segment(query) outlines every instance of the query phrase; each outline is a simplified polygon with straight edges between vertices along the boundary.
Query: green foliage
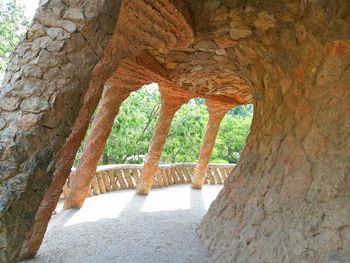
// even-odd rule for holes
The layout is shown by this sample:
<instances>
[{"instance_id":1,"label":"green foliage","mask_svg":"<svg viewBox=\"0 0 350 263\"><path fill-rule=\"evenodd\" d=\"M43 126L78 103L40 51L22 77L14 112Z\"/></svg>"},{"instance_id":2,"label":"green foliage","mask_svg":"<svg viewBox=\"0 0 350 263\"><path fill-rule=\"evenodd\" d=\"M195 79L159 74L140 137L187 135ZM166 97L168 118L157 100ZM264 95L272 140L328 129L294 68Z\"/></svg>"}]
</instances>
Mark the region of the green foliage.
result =
<instances>
[{"instance_id":1,"label":"green foliage","mask_svg":"<svg viewBox=\"0 0 350 263\"><path fill-rule=\"evenodd\" d=\"M114 121L114 125L104 150L104 157L108 156L108 163L142 163L145 156L146 156L160 108L160 100L159 93L155 88L145 87L131 94L129 98L122 104L118 116ZM161 163L188 162L196 162L202 142L208 118L207 108L202 99L193 99L187 104L182 106L175 116L172 122L167 140L161 158ZM239 158L240 153L244 147L246 138L249 132L253 107L250 105L245 106L241 106L239 110L229 112L222 121L212 156L211 162L218 163L235 163ZM82 152L81 148L78 153L75 165L77 165Z\"/></svg>"},{"instance_id":2,"label":"green foliage","mask_svg":"<svg viewBox=\"0 0 350 263\"><path fill-rule=\"evenodd\" d=\"M225 160L229 163L237 163L241 152L245 145L246 138L248 135L250 128L252 117L248 117L244 118L240 115L233 115L231 113L226 115L221 123L219 132L217 137L216 142L212 156L212 162L215 162L215 160Z\"/></svg>"},{"instance_id":3,"label":"green foliage","mask_svg":"<svg viewBox=\"0 0 350 263\"><path fill-rule=\"evenodd\" d=\"M233 108L230 112L229 110L229 115L235 116L241 119L246 119L244 118L252 117L253 115L253 105L251 104L247 105L246 105Z\"/></svg>"},{"instance_id":4,"label":"green foliage","mask_svg":"<svg viewBox=\"0 0 350 263\"><path fill-rule=\"evenodd\" d=\"M9 61L9 59L16 46L27 29L29 24L28 19L24 15L24 10L22 6L17 4L16 1L0 1L0 72L5 70Z\"/></svg>"},{"instance_id":5,"label":"green foliage","mask_svg":"<svg viewBox=\"0 0 350 263\"><path fill-rule=\"evenodd\" d=\"M158 92L151 88L144 88L136 92L132 93L128 99L122 104L117 118L115 119L113 128L106 145L105 152L109 158L109 162L116 163L142 163L142 157L146 155L149 143L151 139L154 127L160 108L160 98Z\"/></svg>"},{"instance_id":6,"label":"green foliage","mask_svg":"<svg viewBox=\"0 0 350 263\"><path fill-rule=\"evenodd\" d=\"M199 152L203 136L204 136L205 126L208 120L208 115L206 107L204 104L197 104L194 100L189 103L182 106L180 110L176 114L173 120L167 140L162 155L162 162L166 163L183 162L196 162Z\"/></svg>"}]
</instances>

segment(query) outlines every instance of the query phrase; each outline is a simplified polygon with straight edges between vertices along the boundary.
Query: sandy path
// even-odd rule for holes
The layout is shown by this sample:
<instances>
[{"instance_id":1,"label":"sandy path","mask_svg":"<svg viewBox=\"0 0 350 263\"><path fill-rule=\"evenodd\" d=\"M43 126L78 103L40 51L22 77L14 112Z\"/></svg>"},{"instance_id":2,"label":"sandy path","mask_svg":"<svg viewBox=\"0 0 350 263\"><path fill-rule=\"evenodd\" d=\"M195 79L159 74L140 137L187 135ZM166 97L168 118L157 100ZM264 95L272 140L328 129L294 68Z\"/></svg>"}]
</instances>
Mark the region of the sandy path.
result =
<instances>
[{"instance_id":1,"label":"sandy path","mask_svg":"<svg viewBox=\"0 0 350 263\"><path fill-rule=\"evenodd\" d=\"M35 260L21 261L26 263L43 262L54 262L71 263L75 262L94 263L120 262L125 263L204 263L209 263L213 261L202 246L196 232L197 227L213 199L216 197L222 186L206 185L202 191L192 190L189 185L183 185L152 190L149 196L145 197L135 195L135 190L122 191L93 197L87 199L83 208L79 210L60 211L51 221L42 246Z\"/></svg>"}]
</instances>

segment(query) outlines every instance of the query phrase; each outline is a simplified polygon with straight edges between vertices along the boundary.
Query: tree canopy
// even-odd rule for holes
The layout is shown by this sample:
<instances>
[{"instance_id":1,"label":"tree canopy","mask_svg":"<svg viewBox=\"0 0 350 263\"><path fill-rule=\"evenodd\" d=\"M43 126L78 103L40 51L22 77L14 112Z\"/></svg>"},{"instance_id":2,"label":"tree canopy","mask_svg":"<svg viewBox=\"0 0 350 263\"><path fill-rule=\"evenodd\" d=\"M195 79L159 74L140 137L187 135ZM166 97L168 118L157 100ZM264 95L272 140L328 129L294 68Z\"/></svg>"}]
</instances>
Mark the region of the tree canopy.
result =
<instances>
[{"instance_id":1,"label":"tree canopy","mask_svg":"<svg viewBox=\"0 0 350 263\"><path fill-rule=\"evenodd\" d=\"M8 1L0 1L0 72L4 71L6 68L11 55L22 36L26 31L28 27L29 22L26 16L24 16L24 8L15 1Z\"/></svg>"}]
</instances>

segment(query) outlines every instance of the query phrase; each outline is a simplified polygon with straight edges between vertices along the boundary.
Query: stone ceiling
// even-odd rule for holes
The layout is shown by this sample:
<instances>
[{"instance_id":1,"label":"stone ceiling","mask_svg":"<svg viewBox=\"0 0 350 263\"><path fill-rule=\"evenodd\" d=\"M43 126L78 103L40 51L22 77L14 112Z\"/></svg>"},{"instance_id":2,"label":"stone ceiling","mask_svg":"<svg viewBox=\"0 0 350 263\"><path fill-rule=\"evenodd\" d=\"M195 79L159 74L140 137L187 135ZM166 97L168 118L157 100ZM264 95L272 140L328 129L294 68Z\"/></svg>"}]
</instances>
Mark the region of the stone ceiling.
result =
<instances>
[{"instance_id":1,"label":"stone ceiling","mask_svg":"<svg viewBox=\"0 0 350 263\"><path fill-rule=\"evenodd\" d=\"M183 1L178 0L173 2L181 12L181 15L172 9L167 9L166 1L152 2L161 12L154 11L144 1L126 1L122 6L117 28L117 33L112 41L117 48L126 48L125 41L145 46L152 58L142 60L142 64L138 61L135 65L147 68L149 63L153 64L149 70L154 70L154 65L158 63L157 70L152 75L153 81L164 84L190 92L200 97L213 96L222 100L242 104L252 103L251 85L245 73L241 68L237 58L239 56L237 47L244 38L251 36L252 32L247 29L233 29L237 23L245 24L238 15L228 11L227 6L232 5L231 1L224 1L224 5L217 1L206 2L200 1L187 1L190 13L186 11ZM140 83L137 79L133 80L135 71L121 69L124 73L120 78L126 79L125 85ZM130 50L134 57L139 57L139 50ZM156 75L162 79L161 83ZM156 45L160 48L151 48ZM178 42L179 38L184 40Z\"/></svg>"},{"instance_id":2,"label":"stone ceiling","mask_svg":"<svg viewBox=\"0 0 350 263\"><path fill-rule=\"evenodd\" d=\"M174 49L170 49L162 48L149 51L168 73L168 79L172 81L176 86L193 92L202 96L211 95L221 96L234 100L240 104L245 104L252 103L252 96L248 79L244 77L244 71L241 70L240 65L236 58L238 50L236 47L240 45L242 40L252 35L252 30L243 25L246 23L238 13L229 12L227 6L232 5L232 1L224 1L226 4L220 4L220 1L213 1L203 4L203 1L187 1L192 10L192 25L194 29L194 41L188 48ZM259 15L255 26L263 30L267 29L274 26L274 18L267 15ZM209 11L217 9L213 14ZM247 12L253 12L253 10L247 10Z\"/></svg>"}]
</instances>

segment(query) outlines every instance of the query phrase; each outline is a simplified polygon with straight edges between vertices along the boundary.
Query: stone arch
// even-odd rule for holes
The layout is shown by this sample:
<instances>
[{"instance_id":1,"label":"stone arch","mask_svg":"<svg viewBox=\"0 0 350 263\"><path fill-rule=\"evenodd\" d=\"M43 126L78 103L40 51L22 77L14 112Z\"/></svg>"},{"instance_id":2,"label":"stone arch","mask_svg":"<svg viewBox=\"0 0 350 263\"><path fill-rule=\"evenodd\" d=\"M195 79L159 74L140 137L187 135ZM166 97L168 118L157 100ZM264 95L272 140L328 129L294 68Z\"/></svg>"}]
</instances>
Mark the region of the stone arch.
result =
<instances>
[{"instance_id":1,"label":"stone arch","mask_svg":"<svg viewBox=\"0 0 350 263\"><path fill-rule=\"evenodd\" d=\"M88 194L89 185L97 167L98 161L101 155L111 130L114 118L118 114L120 104L128 97L130 93L139 89L144 85L156 82L160 85L161 93L165 91L168 93L173 91L176 87L172 87L170 82L166 78L166 73L158 63L145 51L133 61L127 61L118 68L115 74L109 79L104 91L104 95L97 115L92 125L92 130L85 144L81 160L72 184L72 190L65 203L65 209L73 207L79 208L82 207L84 201Z\"/></svg>"},{"instance_id":2,"label":"stone arch","mask_svg":"<svg viewBox=\"0 0 350 263\"><path fill-rule=\"evenodd\" d=\"M115 25L116 12L111 12L112 22L96 21L114 8L106 10L107 1L101 2L98 15L90 8L95 1L84 1L84 9L94 15L84 17L81 27L76 28L70 7L79 9L82 1L45 1L36 18L47 26L63 28L71 38L62 42L69 55L62 57L55 51L64 35L50 31L55 40L53 46L49 38L42 39L41 25L33 25L25 41L18 46L0 98L2 139L4 143L0 169L4 183L1 190L1 232L2 245L0 255L2 260L14 261L25 232L29 229L45 188L49 185L59 152L82 103L71 94L78 94L81 98L86 92L86 112L76 124L80 133L90 119L90 108L95 108L105 83L122 61L136 56L145 48L167 73L167 80L172 86L191 92L208 96L218 96L239 104L254 102L255 110L251 131L241 160L201 224L199 231L203 241L218 262L310 262L349 261L350 194L349 167L349 113L350 6L347 1L246 1L123 1L127 16L118 19L117 34L111 35L110 27L103 28L110 43L120 43L119 49L112 45L101 48L85 34L92 31L95 25ZM71 67L72 63L85 61L69 54L79 49L82 55L96 49L96 57L85 67ZM64 94L55 95L51 89L41 91L41 83L54 78ZM60 118L55 110L48 110L51 100L69 112ZM191 13L195 38L185 18L189 17L186 5ZM57 77L68 73L75 77L66 82ZM22 64L19 68L16 61L33 61L34 67ZM74 45L75 41L88 45L87 49ZM66 156L60 154L59 163L64 163ZM49 56L51 51L57 55L53 62ZM170 33L162 28L162 23L170 27ZM70 167L62 165L61 171L69 171ZM159 30L155 38L151 33L155 28ZM51 17L64 16L58 22ZM141 18L142 23L137 25L136 17ZM85 19L91 22L85 29ZM99 61L93 73L91 68ZM34 43L39 48L29 48ZM75 149L66 151L68 156ZM45 67L49 70L42 76ZM192 41L191 47L185 46ZM88 83L92 88L87 91ZM172 3L178 4L174 9Z\"/></svg>"}]
</instances>

